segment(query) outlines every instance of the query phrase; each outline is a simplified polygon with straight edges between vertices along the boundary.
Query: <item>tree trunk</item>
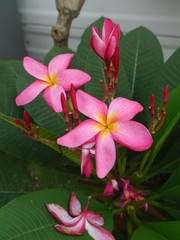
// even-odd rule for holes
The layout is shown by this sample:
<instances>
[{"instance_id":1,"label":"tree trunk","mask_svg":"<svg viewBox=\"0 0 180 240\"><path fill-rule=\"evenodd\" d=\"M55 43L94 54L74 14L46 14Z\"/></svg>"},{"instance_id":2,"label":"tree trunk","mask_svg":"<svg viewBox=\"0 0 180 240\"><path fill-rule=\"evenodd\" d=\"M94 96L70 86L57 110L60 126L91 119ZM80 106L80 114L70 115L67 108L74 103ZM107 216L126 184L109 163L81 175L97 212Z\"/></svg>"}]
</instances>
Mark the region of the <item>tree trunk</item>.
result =
<instances>
[{"instance_id":1,"label":"tree trunk","mask_svg":"<svg viewBox=\"0 0 180 240\"><path fill-rule=\"evenodd\" d=\"M59 15L57 21L57 22L52 28L51 34L54 40L54 46L57 47L67 47L68 45L68 41L71 24L73 19L77 17L78 16L83 5L85 1L86 0L56 0L56 6L59 13Z\"/></svg>"}]
</instances>

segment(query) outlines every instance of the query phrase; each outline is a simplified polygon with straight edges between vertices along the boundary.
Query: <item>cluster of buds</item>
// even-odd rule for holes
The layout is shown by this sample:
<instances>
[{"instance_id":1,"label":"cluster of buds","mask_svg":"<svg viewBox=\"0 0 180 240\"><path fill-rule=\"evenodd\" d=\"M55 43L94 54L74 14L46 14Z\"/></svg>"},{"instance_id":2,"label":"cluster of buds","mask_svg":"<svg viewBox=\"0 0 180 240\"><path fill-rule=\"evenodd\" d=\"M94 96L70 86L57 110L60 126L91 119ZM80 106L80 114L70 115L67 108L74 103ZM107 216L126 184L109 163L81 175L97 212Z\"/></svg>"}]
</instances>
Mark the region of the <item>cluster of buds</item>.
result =
<instances>
[{"instance_id":1,"label":"cluster of buds","mask_svg":"<svg viewBox=\"0 0 180 240\"><path fill-rule=\"evenodd\" d=\"M167 85L164 89L163 102L162 108L157 107L157 109L155 109L155 99L154 95L151 95L149 109L151 122L150 127L149 129L152 134L155 134L162 126L164 122L166 115L166 107L168 100L168 87Z\"/></svg>"},{"instance_id":2,"label":"cluster of buds","mask_svg":"<svg viewBox=\"0 0 180 240\"><path fill-rule=\"evenodd\" d=\"M70 92L67 93L67 100L65 97L64 93L61 93L61 100L62 108L66 125L66 132L68 132L70 131L78 125L79 125L80 122L79 117L77 104L75 88L73 84L71 84L71 87Z\"/></svg>"},{"instance_id":3,"label":"cluster of buds","mask_svg":"<svg viewBox=\"0 0 180 240\"><path fill-rule=\"evenodd\" d=\"M101 79L100 83L103 90L105 94L103 101L107 99L112 100L114 96L116 89L118 81L119 61L119 47L118 45L120 37L120 26L119 24L115 25L110 19L106 18L103 25L102 32L102 39L100 36L98 30L95 25L92 28L92 37L90 43L92 48L97 55L104 60L105 64L106 65L104 69L107 79L107 86L105 86L105 84Z\"/></svg>"},{"instance_id":4,"label":"cluster of buds","mask_svg":"<svg viewBox=\"0 0 180 240\"><path fill-rule=\"evenodd\" d=\"M25 111L24 110L23 115L24 122L20 120L15 118L14 121L16 124L22 128L22 132L23 134L28 136L29 137L35 139L33 140L38 140L39 138L39 127L32 127L30 120L30 118L27 112Z\"/></svg>"},{"instance_id":5,"label":"cluster of buds","mask_svg":"<svg viewBox=\"0 0 180 240\"><path fill-rule=\"evenodd\" d=\"M110 179L104 190L103 195L107 197L107 196L111 196L115 194L116 191L117 193L121 192L121 194L116 201L116 205L121 208L123 208L126 206L133 206L135 202L136 203L142 201L146 198L146 194L145 193L141 191L136 189L135 187L130 184L130 179L125 179L122 178L118 179ZM145 210L149 209L148 208L148 204L146 203L140 206Z\"/></svg>"}]
</instances>

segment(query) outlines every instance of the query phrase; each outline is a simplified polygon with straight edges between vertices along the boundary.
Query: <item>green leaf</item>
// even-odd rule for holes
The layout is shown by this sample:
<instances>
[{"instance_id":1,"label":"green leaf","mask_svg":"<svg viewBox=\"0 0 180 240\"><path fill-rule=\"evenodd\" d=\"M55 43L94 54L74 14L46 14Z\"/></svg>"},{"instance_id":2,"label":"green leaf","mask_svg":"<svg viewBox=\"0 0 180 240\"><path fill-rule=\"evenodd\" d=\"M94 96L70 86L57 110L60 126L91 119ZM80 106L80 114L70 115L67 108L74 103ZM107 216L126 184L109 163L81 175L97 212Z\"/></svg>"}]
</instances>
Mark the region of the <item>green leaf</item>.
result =
<instances>
[{"instance_id":1,"label":"green leaf","mask_svg":"<svg viewBox=\"0 0 180 240\"><path fill-rule=\"evenodd\" d=\"M24 162L14 158L13 157L6 154L4 154L0 153L0 207L12 199L16 197L32 190L31 187L31 179L30 174L25 166Z\"/></svg>"},{"instance_id":2,"label":"green leaf","mask_svg":"<svg viewBox=\"0 0 180 240\"><path fill-rule=\"evenodd\" d=\"M66 209L68 209L69 195L69 191L60 188L58 189L54 189L44 190L24 195L13 200L5 206L0 210L0 239L13 240L22 240L26 239L33 240L45 240L58 239L62 240L69 239L92 239L86 231L82 236L70 236L62 234L55 230L54 226L57 222L48 212L45 206L46 203L56 203L60 205ZM95 211L104 217L105 223L104 227L110 231L112 230L113 222L113 218L111 213L107 209L104 205L94 200L92 200L89 207L89 210ZM87 202L87 196L82 192L75 193L82 204L83 208Z\"/></svg>"},{"instance_id":3,"label":"green leaf","mask_svg":"<svg viewBox=\"0 0 180 240\"><path fill-rule=\"evenodd\" d=\"M165 195L171 198L172 197L179 198L180 200L180 166L176 168L165 183L165 184L161 187L160 192L163 196Z\"/></svg>"},{"instance_id":4,"label":"green leaf","mask_svg":"<svg viewBox=\"0 0 180 240\"><path fill-rule=\"evenodd\" d=\"M148 158L146 170L144 170L144 175L149 169L148 165L151 161L152 163L156 157L163 146L168 137L172 132L178 122L180 117L180 113L179 111L180 107L180 103L178 100L178 98L180 94L180 84L177 88L170 93L168 102L166 110L166 117L162 127L161 128L154 136L154 139L152 149L150 150L151 152ZM158 156L158 158L162 157L162 162L163 160L163 154L162 156ZM175 147L174 150L175 152Z\"/></svg>"},{"instance_id":5,"label":"green leaf","mask_svg":"<svg viewBox=\"0 0 180 240\"><path fill-rule=\"evenodd\" d=\"M157 106L162 104L163 98L163 91L165 86L168 85L169 89L169 93L170 92L176 88L180 83L180 46L170 57L161 67L159 71L152 81L151 90L155 97L155 102L157 105Z\"/></svg>"},{"instance_id":6,"label":"green leaf","mask_svg":"<svg viewBox=\"0 0 180 240\"><path fill-rule=\"evenodd\" d=\"M131 240L173 240L180 239L180 222L178 221L174 221L170 222L163 222L149 223L145 223L137 229L134 233L131 238Z\"/></svg>"},{"instance_id":7,"label":"green leaf","mask_svg":"<svg viewBox=\"0 0 180 240\"><path fill-rule=\"evenodd\" d=\"M1 112L9 116L19 117L21 115L22 109L17 107L15 103L15 99L17 95L16 86L16 82L17 80L24 72L21 61L0 61L0 108L0 112Z\"/></svg>"},{"instance_id":8,"label":"green leaf","mask_svg":"<svg viewBox=\"0 0 180 240\"><path fill-rule=\"evenodd\" d=\"M77 49L77 53L83 60L84 66L83 68L84 70L87 62L87 58L89 54L92 50L90 46L90 40L92 36L92 26L94 26L95 25L101 33L102 26L104 21L104 17L100 17L97 21L93 22L91 25L86 28L82 36L81 41Z\"/></svg>"},{"instance_id":9,"label":"green leaf","mask_svg":"<svg viewBox=\"0 0 180 240\"><path fill-rule=\"evenodd\" d=\"M133 99L141 103L144 107L144 109L148 109L148 104L151 93L150 89L151 89L152 80L158 72L159 68L163 63L163 56L162 49L158 40L154 33L147 29L143 27L139 27L126 34L123 38L120 43L120 54L121 64L125 67L128 77L131 88L131 94ZM145 120L145 111L141 115Z\"/></svg>"}]
</instances>

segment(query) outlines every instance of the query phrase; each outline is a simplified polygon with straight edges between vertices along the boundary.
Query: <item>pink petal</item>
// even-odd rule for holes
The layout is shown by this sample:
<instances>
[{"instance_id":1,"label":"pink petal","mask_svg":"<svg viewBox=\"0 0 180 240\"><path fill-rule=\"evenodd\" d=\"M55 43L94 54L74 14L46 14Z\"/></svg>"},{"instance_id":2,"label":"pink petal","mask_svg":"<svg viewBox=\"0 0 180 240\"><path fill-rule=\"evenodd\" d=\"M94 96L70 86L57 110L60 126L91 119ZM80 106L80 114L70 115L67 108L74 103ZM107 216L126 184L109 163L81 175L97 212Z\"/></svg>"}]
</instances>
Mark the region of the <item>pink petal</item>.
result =
<instances>
[{"instance_id":1,"label":"pink petal","mask_svg":"<svg viewBox=\"0 0 180 240\"><path fill-rule=\"evenodd\" d=\"M19 106L24 105L30 102L36 98L44 89L48 87L48 84L45 82L40 80L36 80L36 81L32 83L19 94L16 98L16 105Z\"/></svg>"},{"instance_id":2,"label":"pink petal","mask_svg":"<svg viewBox=\"0 0 180 240\"><path fill-rule=\"evenodd\" d=\"M116 40L115 37L111 37L111 38L108 43L105 51L104 58L105 61L109 61L111 60L117 46Z\"/></svg>"},{"instance_id":3,"label":"pink petal","mask_svg":"<svg viewBox=\"0 0 180 240\"><path fill-rule=\"evenodd\" d=\"M90 151L86 149L82 149L81 154L81 174L82 174L87 177L90 177L92 172L92 167L93 169L92 163L90 157Z\"/></svg>"},{"instance_id":4,"label":"pink petal","mask_svg":"<svg viewBox=\"0 0 180 240\"><path fill-rule=\"evenodd\" d=\"M69 68L71 60L73 56L73 54L66 53L68 54L61 54L56 56L49 62L48 69L49 74L51 78L52 78L60 72L61 72L67 69L68 68Z\"/></svg>"},{"instance_id":5,"label":"pink petal","mask_svg":"<svg viewBox=\"0 0 180 240\"><path fill-rule=\"evenodd\" d=\"M83 234L85 230L85 226L86 220L84 216L76 223L76 224L72 226L68 226L60 225L59 224L55 225L55 228L59 231L65 234L70 235L79 235Z\"/></svg>"},{"instance_id":6,"label":"pink petal","mask_svg":"<svg viewBox=\"0 0 180 240\"><path fill-rule=\"evenodd\" d=\"M48 87L44 92L44 98L48 105L56 112L62 112L62 107L60 99L61 93L64 93L64 96L66 96L64 89L60 86L62 85L53 85L55 86Z\"/></svg>"},{"instance_id":7,"label":"pink petal","mask_svg":"<svg viewBox=\"0 0 180 240\"><path fill-rule=\"evenodd\" d=\"M118 183L115 179L111 179L106 186L103 193L104 196L112 196L113 195L115 190L117 190L118 192L119 188Z\"/></svg>"},{"instance_id":8,"label":"pink petal","mask_svg":"<svg viewBox=\"0 0 180 240\"><path fill-rule=\"evenodd\" d=\"M142 151L146 150L151 146L153 141L152 137L150 133L146 127L140 123L133 121L124 121L126 122L122 122L118 123L119 129L118 131L112 131L111 133L115 141L119 142L121 145L129 148L136 151Z\"/></svg>"},{"instance_id":9,"label":"pink petal","mask_svg":"<svg viewBox=\"0 0 180 240\"><path fill-rule=\"evenodd\" d=\"M79 225L71 227L67 227L63 225L57 224L55 226L56 230L57 230L62 233L65 234L75 236L81 235L83 234L84 230L83 228L79 227Z\"/></svg>"},{"instance_id":10,"label":"pink petal","mask_svg":"<svg viewBox=\"0 0 180 240\"><path fill-rule=\"evenodd\" d=\"M106 122L107 108L106 104L94 97L86 93L81 90L78 90L76 94L78 107L78 110L82 113L88 117L93 119L94 120L99 122L104 125L106 125Z\"/></svg>"},{"instance_id":11,"label":"pink petal","mask_svg":"<svg viewBox=\"0 0 180 240\"><path fill-rule=\"evenodd\" d=\"M116 40L116 42L117 46L120 38L120 24L118 23L115 27L112 32L112 36L114 36Z\"/></svg>"},{"instance_id":12,"label":"pink petal","mask_svg":"<svg viewBox=\"0 0 180 240\"><path fill-rule=\"evenodd\" d=\"M101 130L99 125L93 120L88 119L79 124L78 126L71 131L65 135L57 139L57 143L60 145L62 145L71 148L75 148L85 143L93 137Z\"/></svg>"},{"instance_id":13,"label":"pink petal","mask_svg":"<svg viewBox=\"0 0 180 240\"><path fill-rule=\"evenodd\" d=\"M72 191L71 193L69 207L69 211L70 215L74 216L78 216L82 212L81 207L80 201L79 201L76 196Z\"/></svg>"},{"instance_id":14,"label":"pink petal","mask_svg":"<svg viewBox=\"0 0 180 240\"><path fill-rule=\"evenodd\" d=\"M104 220L102 216L101 216L97 213L92 211L88 211L86 217L89 222L95 225L101 226L104 225Z\"/></svg>"},{"instance_id":15,"label":"pink petal","mask_svg":"<svg viewBox=\"0 0 180 240\"><path fill-rule=\"evenodd\" d=\"M100 178L104 178L110 171L113 167L115 163L116 153L115 144L110 132L108 131L110 130L106 129L102 131L96 136L96 168L97 176Z\"/></svg>"},{"instance_id":16,"label":"pink petal","mask_svg":"<svg viewBox=\"0 0 180 240\"><path fill-rule=\"evenodd\" d=\"M38 80L42 80L47 81L49 76L48 75L48 70L46 66L30 57L25 57L23 60L23 65L26 71L32 76L38 79Z\"/></svg>"},{"instance_id":17,"label":"pink petal","mask_svg":"<svg viewBox=\"0 0 180 240\"><path fill-rule=\"evenodd\" d=\"M60 222L66 225L70 224L73 220L73 218L69 215L65 209L60 206L56 204L46 204L46 206L48 210L52 215L55 218Z\"/></svg>"},{"instance_id":18,"label":"pink petal","mask_svg":"<svg viewBox=\"0 0 180 240\"><path fill-rule=\"evenodd\" d=\"M95 240L115 240L115 239L110 232L98 226L96 226L92 224L87 221L86 220L86 225L85 227L91 237Z\"/></svg>"},{"instance_id":19,"label":"pink petal","mask_svg":"<svg viewBox=\"0 0 180 240\"><path fill-rule=\"evenodd\" d=\"M110 104L108 111L107 118L107 122L109 123L117 121L126 121L131 119L138 113L143 110L143 108L138 102L126 99L127 98L115 98Z\"/></svg>"},{"instance_id":20,"label":"pink petal","mask_svg":"<svg viewBox=\"0 0 180 240\"><path fill-rule=\"evenodd\" d=\"M106 17L103 24L102 33L102 37L103 41L107 44L109 40L109 38L112 32L115 27L115 25L112 21L111 19L107 18Z\"/></svg>"},{"instance_id":21,"label":"pink petal","mask_svg":"<svg viewBox=\"0 0 180 240\"><path fill-rule=\"evenodd\" d=\"M46 206L48 210L54 218L64 225L68 227L71 227L76 225L83 220L81 219L84 218L84 215L81 214L76 217L72 218L67 212L66 210L59 205L55 204L46 204Z\"/></svg>"},{"instance_id":22,"label":"pink petal","mask_svg":"<svg viewBox=\"0 0 180 240\"><path fill-rule=\"evenodd\" d=\"M90 41L90 44L92 48L96 53L97 55L103 59L104 58L105 48L106 50L106 45L104 41L102 40L97 32L98 31L93 30L93 35ZM94 30L94 27L93 28Z\"/></svg>"},{"instance_id":23,"label":"pink petal","mask_svg":"<svg viewBox=\"0 0 180 240\"><path fill-rule=\"evenodd\" d=\"M61 85L65 90L65 91L69 91L71 88L71 84L73 84L75 88L77 88L85 84L91 80L91 76L86 73L80 70L76 69L67 69L67 70L60 72L60 74L56 76L59 80L59 82Z\"/></svg>"}]
</instances>

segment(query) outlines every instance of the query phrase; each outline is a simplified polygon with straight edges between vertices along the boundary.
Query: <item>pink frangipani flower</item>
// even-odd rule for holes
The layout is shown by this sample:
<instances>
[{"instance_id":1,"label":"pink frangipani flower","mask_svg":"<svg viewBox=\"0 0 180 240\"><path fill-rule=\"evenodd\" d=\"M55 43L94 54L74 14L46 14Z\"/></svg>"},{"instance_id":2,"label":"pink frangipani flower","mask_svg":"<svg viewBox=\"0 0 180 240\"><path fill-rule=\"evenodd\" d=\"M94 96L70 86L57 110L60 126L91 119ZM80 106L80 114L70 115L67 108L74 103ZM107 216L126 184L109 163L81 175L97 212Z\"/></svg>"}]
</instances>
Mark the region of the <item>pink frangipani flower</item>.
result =
<instances>
[{"instance_id":1,"label":"pink frangipani flower","mask_svg":"<svg viewBox=\"0 0 180 240\"><path fill-rule=\"evenodd\" d=\"M62 108L60 99L61 93L64 93L66 97L65 91L69 91L72 83L76 89L79 87L90 81L90 76L84 72L80 70L76 69L69 69L70 64L73 54L67 54L62 54L58 55L52 59L49 63L48 67L37 61L29 57L25 57L23 61L23 65L25 69L29 74L37 79L37 80L32 83L25 89L16 97L16 104L19 106L27 104L33 100L44 90L44 98L48 105L56 112L62 112Z\"/></svg>"},{"instance_id":2,"label":"pink frangipani flower","mask_svg":"<svg viewBox=\"0 0 180 240\"><path fill-rule=\"evenodd\" d=\"M90 43L90 44L92 48L98 56L102 58L105 62L109 62L112 58L112 56L113 56L119 41L120 35L120 26L119 24L115 25L110 19L106 18L105 18L102 30L102 39L100 36L98 30L95 25L92 28L92 37Z\"/></svg>"},{"instance_id":3,"label":"pink frangipani flower","mask_svg":"<svg viewBox=\"0 0 180 240\"><path fill-rule=\"evenodd\" d=\"M142 111L143 107L137 102L133 101L123 98L116 98L110 103L109 107L103 102L82 91L83 90L78 90L76 95L77 97L77 103L79 111L85 115L90 118L82 122L75 128L71 131L65 135L57 139L57 143L61 145L66 146L70 148L75 148L82 145L95 136L95 150L96 168L97 176L100 178L104 178L109 172L115 164L116 154L116 150L115 141L126 147L136 151L142 151L146 150L151 146L152 142L152 137L148 130L145 126L140 123L131 120L136 114Z\"/></svg>"},{"instance_id":4,"label":"pink frangipani flower","mask_svg":"<svg viewBox=\"0 0 180 240\"><path fill-rule=\"evenodd\" d=\"M65 209L60 206L56 204L46 204L46 206L48 210L53 216L55 218L60 222L60 224L56 224L55 227L59 232L69 235L81 235L83 234L85 230L87 230L89 234L93 239L98 240L106 239L107 240L114 240L114 238L111 233L101 227L104 223L104 219L98 214L94 212L88 210L90 199L91 198L88 198L88 202L83 210L81 209L81 205L75 194L72 192L70 197L69 210L69 215L68 213Z\"/></svg>"}]
</instances>

